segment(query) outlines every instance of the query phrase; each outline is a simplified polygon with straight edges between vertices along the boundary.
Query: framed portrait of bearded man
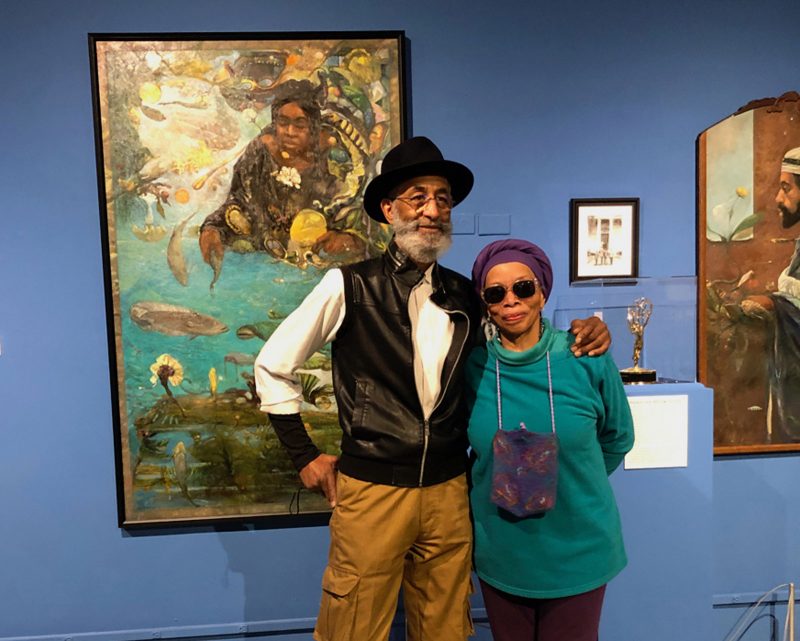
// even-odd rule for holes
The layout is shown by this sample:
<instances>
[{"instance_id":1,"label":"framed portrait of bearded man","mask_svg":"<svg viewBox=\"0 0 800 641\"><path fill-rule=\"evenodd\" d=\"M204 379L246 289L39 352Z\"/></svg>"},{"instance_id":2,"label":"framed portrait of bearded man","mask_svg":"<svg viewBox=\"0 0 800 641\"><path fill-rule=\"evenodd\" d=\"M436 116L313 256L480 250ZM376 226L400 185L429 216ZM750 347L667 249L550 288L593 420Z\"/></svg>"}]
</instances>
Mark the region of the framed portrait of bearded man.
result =
<instances>
[{"instance_id":1,"label":"framed portrait of bearded man","mask_svg":"<svg viewBox=\"0 0 800 641\"><path fill-rule=\"evenodd\" d=\"M714 452L721 455L792 451L800 451L800 221L800 94L791 91L777 98L756 99L698 136L698 369L700 381L714 389Z\"/></svg>"},{"instance_id":2,"label":"framed portrait of bearded man","mask_svg":"<svg viewBox=\"0 0 800 641\"><path fill-rule=\"evenodd\" d=\"M330 513L324 498L301 489L297 475L260 407L252 372L253 360L266 339L330 268L382 254L390 238L390 229L371 220L362 209L363 188L377 171L383 155L406 136L404 34L393 32L193 34L89 34L114 421L120 526L129 527L269 517L275 525L319 523ZM329 347L313 355L301 370L304 420L315 441L328 453L338 453L340 433L332 389Z\"/></svg>"}]
</instances>

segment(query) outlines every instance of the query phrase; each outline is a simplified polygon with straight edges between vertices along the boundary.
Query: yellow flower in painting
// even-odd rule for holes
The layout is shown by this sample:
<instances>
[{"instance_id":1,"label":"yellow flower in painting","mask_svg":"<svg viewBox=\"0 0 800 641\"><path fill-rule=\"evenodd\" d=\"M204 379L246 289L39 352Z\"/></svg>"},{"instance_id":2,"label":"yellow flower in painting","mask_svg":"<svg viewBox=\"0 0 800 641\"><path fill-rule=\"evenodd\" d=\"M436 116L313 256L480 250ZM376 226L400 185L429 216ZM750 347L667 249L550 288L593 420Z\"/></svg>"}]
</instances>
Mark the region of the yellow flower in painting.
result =
<instances>
[{"instance_id":1,"label":"yellow flower in painting","mask_svg":"<svg viewBox=\"0 0 800 641\"><path fill-rule=\"evenodd\" d=\"M177 386L183 381L183 367L175 358L166 353L159 356L156 360L150 367L152 375L150 379L153 385L160 383L167 395L177 406L182 416L186 416L185 412L170 388L170 384Z\"/></svg>"},{"instance_id":2,"label":"yellow flower in painting","mask_svg":"<svg viewBox=\"0 0 800 641\"><path fill-rule=\"evenodd\" d=\"M160 382L166 389L166 383L176 386L182 382L183 378L183 366L173 357L166 353L159 356L154 363L150 365L150 370L153 374L150 379L151 383L155 385Z\"/></svg>"},{"instance_id":3,"label":"yellow flower in painting","mask_svg":"<svg viewBox=\"0 0 800 641\"><path fill-rule=\"evenodd\" d=\"M734 188L734 194L729 198L713 207L707 212L706 229L706 239L712 242L725 242L749 240L753 238L754 228L760 217L758 213L752 211L752 204L745 200L750 195L750 189L744 185ZM744 200L743 204L739 205L739 200Z\"/></svg>"}]
</instances>

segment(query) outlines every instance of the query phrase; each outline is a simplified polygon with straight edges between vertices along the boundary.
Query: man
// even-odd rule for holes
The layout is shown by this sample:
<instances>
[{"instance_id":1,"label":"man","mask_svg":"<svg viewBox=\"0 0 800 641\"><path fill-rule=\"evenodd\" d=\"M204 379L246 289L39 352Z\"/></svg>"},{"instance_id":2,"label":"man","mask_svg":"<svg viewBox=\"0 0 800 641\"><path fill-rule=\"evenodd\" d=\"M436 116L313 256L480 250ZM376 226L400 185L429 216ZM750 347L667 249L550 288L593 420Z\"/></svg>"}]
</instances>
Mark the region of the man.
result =
<instances>
[{"instance_id":1,"label":"man","mask_svg":"<svg viewBox=\"0 0 800 641\"><path fill-rule=\"evenodd\" d=\"M400 144L387 153L380 173L365 190L364 208L371 218L392 225L395 235L384 256L331 270L270 338L256 360L255 371L260 401L307 488L322 490L334 509L330 524L331 544L315 638L319 641L383 641L388 635L399 588L403 586L408 638L413 641L462 641L470 634L469 603L472 540L466 486L466 410L462 395L462 369L478 328L478 308L469 280L435 262L451 244L451 211L471 190L474 176L466 166L446 159L428 138L417 137ZM309 355L332 340L333 380L343 434L341 458L319 453L307 435L299 415L301 393L295 372ZM584 324L579 337L597 333L599 346L591 341L587 347L607 348L609 338L603 323Z\"/></svg>"},{"instance_id":2,"label":"man","mask_svg":"<svg viewBox=\"0 0 800 641\"><path fill-rule=\"evenodd\" d=\"M774 315L775 330L770 372L770 389L768 419L768 425L771 435L777 426L790 438L795 441L800 440L800 239L798 239L789 265L783 270L778 279L778 291L768 295L752 296L742 302L742 309L750 315L763 317L771 311ZM775 197L783 228L792 228L800 219L800 147L787 151L782 161L778 192Z\"/></svg>"}]
</instances>

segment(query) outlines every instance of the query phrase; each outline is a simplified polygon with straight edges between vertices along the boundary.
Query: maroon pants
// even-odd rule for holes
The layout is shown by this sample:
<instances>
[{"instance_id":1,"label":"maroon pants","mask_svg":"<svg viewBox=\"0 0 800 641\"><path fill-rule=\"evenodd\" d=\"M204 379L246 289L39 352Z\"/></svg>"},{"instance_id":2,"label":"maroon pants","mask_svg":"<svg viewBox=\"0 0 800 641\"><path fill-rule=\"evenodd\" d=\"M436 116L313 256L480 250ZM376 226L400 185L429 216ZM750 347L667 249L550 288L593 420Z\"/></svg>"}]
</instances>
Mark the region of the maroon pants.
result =
<instances>
[{"instance_id":1,"label":"maroon pants","mask_svg":"<svg viewBox=\"0 0 800 641\"><path fill-rule=\"evenodd\" d=\"M605 585L588 592L567 597L547 599L534 599L508 594L489 585L482 580L480 582L484 601L494 641L597 641L599 622L605 590Z\"/></svg>"}]
</instances>

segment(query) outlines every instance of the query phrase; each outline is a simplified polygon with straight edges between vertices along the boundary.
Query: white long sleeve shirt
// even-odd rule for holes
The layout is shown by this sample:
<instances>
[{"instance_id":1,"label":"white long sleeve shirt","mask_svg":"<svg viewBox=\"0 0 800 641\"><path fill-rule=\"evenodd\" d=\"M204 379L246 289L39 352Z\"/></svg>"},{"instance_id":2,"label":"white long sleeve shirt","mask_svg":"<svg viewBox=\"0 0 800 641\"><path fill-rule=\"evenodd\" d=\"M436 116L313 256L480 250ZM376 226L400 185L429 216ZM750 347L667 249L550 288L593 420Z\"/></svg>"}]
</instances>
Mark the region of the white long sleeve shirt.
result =
<instances>
[{"instance_id":1,"label":"white long sleeve shirt","mask_svg":"<svg viewBox=\"0 0 800 641\"><path fill-rule=\"evenodd\" d=\"M302 399L302 388L296 372L311 355L336 337L345 315L344 282L341 270L331 268L296 309L282 322L262 348L255 362L255 380L263 411L275 414L292 414L300 411ZM442 367L452 341L454 326L448 314L429 299L433 291L431 277L433 266L424 273L423 278L412 290L408 303L414 350L415 383L425 417L429 418L441 390Z\"/></svg>"}]
</instances>

